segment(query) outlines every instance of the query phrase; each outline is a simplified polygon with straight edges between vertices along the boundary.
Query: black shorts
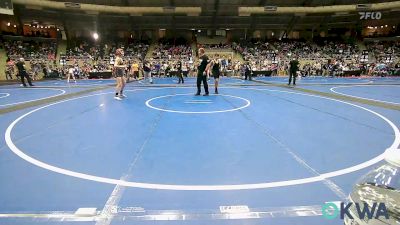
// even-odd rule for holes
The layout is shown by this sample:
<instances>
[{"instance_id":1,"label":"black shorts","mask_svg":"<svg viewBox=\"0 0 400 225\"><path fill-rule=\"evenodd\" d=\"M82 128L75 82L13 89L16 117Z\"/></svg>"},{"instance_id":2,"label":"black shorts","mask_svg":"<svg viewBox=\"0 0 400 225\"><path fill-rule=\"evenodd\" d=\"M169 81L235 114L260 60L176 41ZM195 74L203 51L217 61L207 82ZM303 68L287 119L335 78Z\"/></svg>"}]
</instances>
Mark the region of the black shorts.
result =
<instances>
[{"instance_id":1,"label":"black shorts","mask_svg":"<svg viewBox=\"0 0 400 225\"><path fill-rule=\"evenodd\" d=\"M220 73L212 73L212 74L215 80L216 79L220 77Z\"/></svg>"},{"instance_id":2,"label":"black shorts","mask_svg":"<svg viewBox=\"0 0 400 225\"><path fill-rule=\"evenodd\" d=\"M120 71L116 70L115 73L115 77L124 77L124 71Z\"/></svg>"}]
</instances>

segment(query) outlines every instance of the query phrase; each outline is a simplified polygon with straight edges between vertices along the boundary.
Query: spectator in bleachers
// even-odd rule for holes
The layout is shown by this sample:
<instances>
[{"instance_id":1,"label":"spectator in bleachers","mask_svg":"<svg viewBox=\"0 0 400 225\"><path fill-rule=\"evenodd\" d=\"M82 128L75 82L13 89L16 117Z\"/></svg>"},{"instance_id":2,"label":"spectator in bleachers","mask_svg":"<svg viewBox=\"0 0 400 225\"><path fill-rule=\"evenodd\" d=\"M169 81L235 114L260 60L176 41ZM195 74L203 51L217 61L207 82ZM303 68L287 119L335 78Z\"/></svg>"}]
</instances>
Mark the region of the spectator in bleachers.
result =
<instances>
[{"instance_id":1,"label":"spectator in bleachers","mask_svg":"<svg viewBox=\"0 0 400 225\"><path fill-rule=\"evenodd\" d=\"M12 80L13 78L13 74L15 73L14 68L15 64L13 60L12 60L8 57L7 56L5 71L6 79L8 80Z\"/></svg>"},{"instance_id":2,"label":"spectator in bleachers","mask_svg":"<svg viewBox=\"0 0 400 225\"><path fill-rule=\"evenodd\" d=\"M15 59L24 58L27 60L54 60L57 49L57 45L56 42L49 42L27 41L10 41L6 40L4 44L5 49L8 57L15 60Z\"/></svg>"}]
</instances>

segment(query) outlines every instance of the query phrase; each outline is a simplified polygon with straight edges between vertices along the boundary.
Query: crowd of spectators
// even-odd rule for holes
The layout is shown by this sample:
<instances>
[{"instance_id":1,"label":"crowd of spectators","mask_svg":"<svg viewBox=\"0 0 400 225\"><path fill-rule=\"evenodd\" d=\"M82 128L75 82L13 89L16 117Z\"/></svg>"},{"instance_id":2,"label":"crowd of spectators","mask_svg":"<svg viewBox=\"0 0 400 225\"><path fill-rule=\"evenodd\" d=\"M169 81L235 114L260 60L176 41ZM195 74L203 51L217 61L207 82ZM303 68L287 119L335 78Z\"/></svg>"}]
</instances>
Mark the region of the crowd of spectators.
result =
<instances>
[{"instance_id":1,"label":"crowd of spectators","mask_svg":"<svg viewBox=\"0 0 400 225\"><path fill-rule=\"evenodd\" d=\"M295 57L303 61L300 66L299 73L304 76L315 75L329 75L340 76L345 74L350 71L357 71L367 75L386 75L397 74L399 65L392 62L398 62L400 46L399 42L378 42L367 45L370 56L368 62L361 61L362 52L356 44L347 43L338 41L328 40L313 42L309 42L289 40L280 40L282 41L264 42L250 42L232 43L232 49L242 55L245 62L251 67L253 71L274 71L273 74L286 75L289 67L289 61Z\"/></svg>"},{"instance_id":2,"label":"crowd of spectators","mask_svg":"<svg viewBox=\"0 0 400 225\"><path fill-rule=\"evenodd\" d=\"M371 42L366 44L367 49L371 55L375 58L378 63L389 63L395 61L400 58L400 41L379 41L377 42Z\"/></svg>"},{"instance_id":3,"label":"crowd of spectators","mask_svg":"<svg viewBox=\"0 0 400 225\"><path fill-rule=\"evenodd\" d=\"M226 44L220 43L218 44L198 44L197 46L198 48L213 49L231 49L232 45L230 44Z\"/></svg>"},{"instance_id":4,"label":"crowd of spectators","mask_svg":"<svg viewBox=\"0 0 400 225\"><path fill-rule=\"evenodd\" d=\"M276 40L271 42L245 41L238 43L210 45L197 45L203 47L211 49L218 49L229 49L242 55L244 62L234 61L229 57L219 54L221 66L223 72L243 73L245 68L249 68L253 71L273 71L273 75L286 75L289 68L289 61L294 57L303 61L300 66L299 73L305 76L314 75L342 75L348 71L359 71L363 74L372 75L385 75L396 74L399 70L398 60L400 56L400 41L382 41L365 43L369 54L369 62L360 62L361 52L357 45L333 40L326 40L311 42L292 40ZM125 59L128 65L128 71L133 67L136 73L142 65L149 48L149 44L138 42L127 44L122 43L92 44L83 41L78 44L69 46L66 54L67 64L78 68L81 74L86 75L90 72L100 72L112 70L112 62L113 54L117 48L123 48L125 52ZM4 40L3 45L10 62L23 58L29 62L31 74L34 80L42 71L45 75L50 70L62 70L66 68L56 68L55 59L57 48L56 43L51 41L16 41ZM181 64L185 76L196 72L195 52L189 44L179 43L159 42L155 47L147 59L154 74L168 76L173 74ZM12 63L7 63L7 74L12 74Z\"/></svg>"},{"instance_id":5,"label":"crowd of spectators","mask_svg":"<svg viewBox=\"0 0 400 225\"><path fill-rule=\"evenodd\" d=\"M244 59L247 61L259 61L255 64L262 64L266 61L275 59L284 60L289 60L294 54L299 58L306 60L314 60L324 58L326 59L331 58L337 58L349 60L357 58L360 54L360 52L357 45L334 41L326 41L313 43L304 41L283 39L285 40L266 42L250 42L234 43L232 46L233 49L243 55Z\"/></svg>"},{"instance_id":6,"label":"crowd of spectators","mask_svg":"<svg viewBox=\"0 0 400 225\"><path fill-rule=\"evenodd\" d=\"M319 58L318 51L315 51L315 47L312 43L303 41L292 40L288 40L284 39L285 40L271 42L273 43L272 44L277 51L278 56L281 60L285 60L291 57L291 55L295 55L299 57L300 58L308 59L313 58Z\"/></svg>"},{"instance_id":7,"label":"crowd of spectators","mask_svg":"<svg viewBox=\"0 0 400 225\"><path fill-rule=\"evenodd\" d=\"M356 44L352 44L339 41L329 40L325 40L314 42L309 42L298 40L283 40L279 41L276 41L272 43L278 52L279 58L283 59L287 59L291 57L291 55L295 55L303 59L310 60L314 60L323 58L325 59L334 58L338 58L348 60L352 60L357 58L360 54L359 48Z\"/></svg>"},{"instance_id":8,"label":"crowd of spectators","mask_svg":"<svg viewBox=\"0 0 400 225\"><path fill-rule=\"evenodd\" d=\"M179 60L187 60L187 61L191 59L193 54L192 49L190 45L176 45L178 46L165 44L160 44L155 47L155 48L152 53L152 59L157 60L172 60L170 61Z\"/></svg>"},{"instance_id":9,"label":"crowd of spectators","mask_svg":"<svg viewBox=\"0 0 400 225\"><path fill-rule=\"evenodd\" d=\"M274 60L274 56L276 60L276 57L277 51L272 47L270 43L266 42L244 42L240 43L233 43L232 46L233 50L242 55L245 61L250 63L254 67L261 66L259 67L265 66L272 63L271 62Z\"/></svg>"},{"instance_id":10,"label":"crowd of spectators","mask_svg":"<svg viewBox=\"0 0 400 225\"><path fill-rule=\"evenodd\" d=\"M318 43L317 41L317 48L313 51L316 52L321 52L323 58L332 58L348 60L357 60L361 54L359 47L357 44L351 43L347 43L339 41L331 41L325 40L325 41Z\"/></svg>"},{"instance_id":11,"label":"crowd of spectators","mask_svg":"<svg viewBox=\"0 0 400 225\"><path fill-rule=\"evenodd\" d=\"M14 60L21 58L25 58L25 60L55 60L55 57L57 49L57 43L52 41L45 42L33 41L17 41L6 40L4 43L4 47L6 51L7 57Z\"/></svg>"},{"instance_id":12,"label":"crowd of spectators","mask_svg":"<svg viewBox=\"0 0 400 225\"><path fill-rule=\"evenodd\" d=\"M148 44L139 42L132 43L126 44L128 43L96 43L96 44L85 41L81 41L70 44L68 47L66 54L67 60L89 60L98 61L109 60L110 56L114 55L117 48L121 48L124 49L125 55L125 59L130 60L143 60L148 50L149 46Z\"/></svg>"},{"instance_id":13,"label":"crowd of spectators","mask_svg":"<svg viewBox=\"0 0 400 225\"><path fill-rule=\"evenodd\" d=\"M193 70L193 51L190 45L186 44L176 45L165 43L159 43L154 49L151 54L151 58L148 59L154 73L159 75L163 74L168 75L177 69L178 65L181 64L182 68L185 72L189 73L190 70Z\"/></svg>"}]
</instances>

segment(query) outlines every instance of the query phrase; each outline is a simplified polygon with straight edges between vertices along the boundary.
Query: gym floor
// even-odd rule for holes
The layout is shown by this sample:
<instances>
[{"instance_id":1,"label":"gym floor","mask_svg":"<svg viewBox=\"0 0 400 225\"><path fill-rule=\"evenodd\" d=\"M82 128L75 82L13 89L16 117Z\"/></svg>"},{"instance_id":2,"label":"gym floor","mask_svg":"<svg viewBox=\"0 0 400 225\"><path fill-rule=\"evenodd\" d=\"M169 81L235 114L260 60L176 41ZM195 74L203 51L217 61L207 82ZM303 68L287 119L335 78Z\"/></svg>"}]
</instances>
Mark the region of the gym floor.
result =
<instances>
[{"instance_id":1,"label":"gym floor","mask_svg":"<svg viewBox=\"0 0 400 225\"><path fill-rule=\"evenodd\" d=\"M14 85L0 86L0 131L4 137L0 142L0 225L34 224L111 225L128 224L207 224L342 225L341 219L328 220L321 216L323 203L345 201L357 179L380 163L387 148L398 148L400 143L400 78L332 78L316 77L299 79L295 88L287 88L285 77L260 77L251 82L233 78L221 78L220 95L195 96L195 78L187 78L184 85L177 85L177 78L156 78L153 85L141 80L128 83L125 92L127 98L122 101L113 100L113 80L87 80L68 84L64 81L51 81L35 82L36 88L24 88Z\"/></svg>"}]
</instances>

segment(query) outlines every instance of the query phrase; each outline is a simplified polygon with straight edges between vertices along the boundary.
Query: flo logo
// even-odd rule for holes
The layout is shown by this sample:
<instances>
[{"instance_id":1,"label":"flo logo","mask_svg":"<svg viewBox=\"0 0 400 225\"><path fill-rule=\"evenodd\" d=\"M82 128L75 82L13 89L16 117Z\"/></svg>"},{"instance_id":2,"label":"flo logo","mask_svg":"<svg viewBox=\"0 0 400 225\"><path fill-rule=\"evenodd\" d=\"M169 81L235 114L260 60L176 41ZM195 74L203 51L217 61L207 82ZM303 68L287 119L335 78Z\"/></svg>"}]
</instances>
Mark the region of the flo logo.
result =
<instances>
[{"instance_id":1,"label":"flo logo","mask_svg":"<svg viewBox=\"0 0 400 225\"><path fill-rule=\"evenodd\" d=\"M340 203L340 208L334 203L330 202L323 205L322 208L322 214L324 218L329 219L336 219L339 215L342 221L345 217L349 219L354 219L355 216L362 220L366 219L370 220L371 219L378 219L382 217L389 219L389 215L386 207L384 203L373 203L371 207L366 203Z\"/></svg>"},{"instance_id":2,"label":"flo logo","mask_svg":"<svg viewBox=\"0 0 400 225\"><path fill-rule=\"evenodd\" d=\"M366 20L368 19L379 20L383 17L382 16L381 12L359 12L360 18L360 20Z\"/></svg>"}]
</instances>

